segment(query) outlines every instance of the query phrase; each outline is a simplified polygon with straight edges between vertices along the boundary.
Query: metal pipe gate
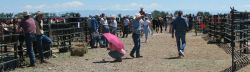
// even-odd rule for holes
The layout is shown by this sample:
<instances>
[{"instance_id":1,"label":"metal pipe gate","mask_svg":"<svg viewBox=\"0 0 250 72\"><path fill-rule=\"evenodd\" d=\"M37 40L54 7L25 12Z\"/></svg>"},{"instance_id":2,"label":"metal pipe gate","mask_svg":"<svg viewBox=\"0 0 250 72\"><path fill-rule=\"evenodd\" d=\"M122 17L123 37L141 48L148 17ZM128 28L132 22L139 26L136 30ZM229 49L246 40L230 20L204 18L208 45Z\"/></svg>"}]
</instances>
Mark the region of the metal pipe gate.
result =
<instances>
[{"instance_id":1,"label":"metal pipe gate","mask_svg":"<svg viewBox=\"0 0 250 72\"><path fill-rule=\"evenodd\" d=\"M241 12L237 11L233 8L231 8L231 10L229 14L227 15L215 15L210 18L211 23L209 25L209 37L215 39L213 40L218 40L215 42L221 46L221 47L225 47L229 52L231 54L232 60L232 65L231 67L224 70L225 72L230 71L234 72L250 64L250 60L248 59L247 55L244 54L244 52L248 47L249 49L248 42L250 39L250 12Z\"/></svg>"}]
</instances>

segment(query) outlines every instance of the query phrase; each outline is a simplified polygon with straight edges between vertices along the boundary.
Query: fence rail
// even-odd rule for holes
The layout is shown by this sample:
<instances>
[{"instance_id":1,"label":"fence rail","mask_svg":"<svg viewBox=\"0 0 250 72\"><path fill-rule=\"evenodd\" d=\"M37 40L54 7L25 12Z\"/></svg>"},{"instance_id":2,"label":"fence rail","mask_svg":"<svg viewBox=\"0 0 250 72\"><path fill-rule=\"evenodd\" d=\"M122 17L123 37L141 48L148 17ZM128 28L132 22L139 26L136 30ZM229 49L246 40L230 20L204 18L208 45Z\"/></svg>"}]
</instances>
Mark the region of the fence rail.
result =
<instances>
[{"instance_id":1,"label":"fence rail","mask_svg":"<svg viewBox=\"0 0 250 72\"><path fill-rule=\"evenodd\" d=\"M88 41L86 40L89 33L86 32L88 32L86 18L82 17L68 17L63 19L65 19L65 22L49 23L48 20L53 18L47 18L43 20L45 20L44 28L45 35L46 35L52 39L53 41L52 46L54 47L51 49L50 47L46 48L45 49L43 53L48 58L52 55L52 51L54 49L59 49L60 52L66 52L70 50L70 47L73 45L70 43L74 42L83 43ZM24 59L25 59L26 49L24 45L24 37L22 33L18 33L16 32L16 28L17 24L7 25L0 24L0 67L1 71L9 70L10 69L14 69L17 67L21 66ZM0 18L1 22L4 20L10 20L14 18ZM35 50L34 49L35 53L37 51L36 49L38 48L34 48Z\"/></svg>"},{"instance_id":2,"label":"fence rail","mask_svg":"<svg viewBox=\"0 0 250 72\"><path fill-rule=\"evenodd\" d=\"M231 10L229 14L221 15L214 15L210 17L209 30L208 37L209 35L210 41L207 43L211 43L211 41L214 41L222 47L227 47L225 48L229 49L232 59L232 65L230 68L223 70L226 71L232 71L234 72L250 64L250 59L249 61L248 56L245 55L245 51L250 47L248 44L248 42L250 39L250 13L248 12L241 12L237 11L233 8L231 8ZM229 46L224 46L227 45Z\"/></svg>"}]
</instances>

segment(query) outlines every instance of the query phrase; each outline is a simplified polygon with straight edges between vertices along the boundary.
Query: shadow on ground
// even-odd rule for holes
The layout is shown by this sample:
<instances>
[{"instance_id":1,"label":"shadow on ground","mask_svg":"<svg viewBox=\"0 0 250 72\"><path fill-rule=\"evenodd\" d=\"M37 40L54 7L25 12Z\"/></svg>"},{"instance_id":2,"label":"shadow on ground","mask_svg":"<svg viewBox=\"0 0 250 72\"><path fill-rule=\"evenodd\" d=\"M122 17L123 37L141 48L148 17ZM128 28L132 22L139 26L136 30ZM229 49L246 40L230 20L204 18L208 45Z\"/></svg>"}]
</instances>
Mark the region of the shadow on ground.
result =
<instances>
[{"instance_id":1,"label":"shadow on ground","mask_svg":"<svg viewBox=\"0 0 250 72\"><path fill-rule=\"evenodd\" d=\"M164 58L165 59L181 59L181 57L177 56L178 57L174 57Z\"/></svg>"},{"instance_id":2,"label":"shadow on ground","mask_svg":"<svg viewBox=\"0 0 250 72\"><path fill-rule=\"evenodd\" d=\"M115 63L117 62L103 60L101 61L97 61L92 63ZM123 60L132 59L134 58L130 58L126 57L127 58L123 58Z\"/></svg>"}]
</instances>

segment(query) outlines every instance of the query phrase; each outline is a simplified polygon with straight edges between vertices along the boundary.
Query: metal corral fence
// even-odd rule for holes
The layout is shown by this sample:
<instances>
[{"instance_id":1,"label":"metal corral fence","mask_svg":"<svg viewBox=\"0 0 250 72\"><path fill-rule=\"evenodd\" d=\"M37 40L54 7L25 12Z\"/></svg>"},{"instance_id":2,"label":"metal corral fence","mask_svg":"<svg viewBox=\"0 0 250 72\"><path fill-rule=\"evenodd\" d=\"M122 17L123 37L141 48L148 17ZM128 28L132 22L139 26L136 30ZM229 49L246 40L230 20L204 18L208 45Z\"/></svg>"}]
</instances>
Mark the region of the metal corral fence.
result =
<instances>
[{"instance_id":1,"label":"metal corral fence","mask_svg":"<svg viewBox=\"0 0 250 72\"><path fill-rule=\"evenodd\" d=\"M52 56L52 50L57 49L60 51L58 52L65 52L69 51L72 45L72 42L81 43L87 43L88 41L88 37L89 31L86 20L88 18L84 17L58 17L52 17L48 18L45 18L44 21L44 26L45 34L53 40L52 47L52 48L49 46L46 47L43 53L44 53L46 58L48 58ZM19 19L12 18L12 16L8 17L4 17L0 18L0 23L1 21L0 28L0 67L1 71L9 70L18 67L22 66L24 61L27 56L26 50L24 42L24 35L21 33L17 33L16 31L18 22L16 22L14 21ZM61 19L63 21L50 22L54 20L59 20ZM34 48L37 56L38 53L37 48ZM10 21L10 23L7 22ZM33 45L34 47L36 46L34 45Z\"/></svg>"},{"instance_id":2,"label":"metal corral fence","mask_svg":"<svg viewBox=\"0 0 250 72\"><path fill-rule=\"evenodd\" d=\"M238 11L233 8L231 8L231 10L229 14L226 14L214 15L210 17L209 30L208 36L210 39L208 43L214 43L219 45L219 46L224 48L227 53L231 54L232 60L232 66L224 70L225 71L227 72L230 71L234 72L250 64L250 61L247 56L246 53L249 53L249 45L248 41L250 40L250 12L242 12Z\"/></svg>"}]
</instances>

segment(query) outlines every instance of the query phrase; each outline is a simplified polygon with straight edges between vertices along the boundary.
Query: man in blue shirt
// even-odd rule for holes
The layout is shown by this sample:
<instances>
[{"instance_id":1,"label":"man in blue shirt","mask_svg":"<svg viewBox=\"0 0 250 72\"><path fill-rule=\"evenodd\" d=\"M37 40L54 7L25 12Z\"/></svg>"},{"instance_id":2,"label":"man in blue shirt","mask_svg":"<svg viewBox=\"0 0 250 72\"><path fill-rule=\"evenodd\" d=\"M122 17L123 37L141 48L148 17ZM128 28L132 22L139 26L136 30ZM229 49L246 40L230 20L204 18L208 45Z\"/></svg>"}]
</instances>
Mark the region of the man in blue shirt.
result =
<instances>
[{"instance_id":1,"label":"man in blue shirt","mask_svg":"<svg viewBox=\"0 0 250 72\"><path fill-rule=\"evenodd\" d=\"M136 51L136 58L138 58L142 57L140 54L140 43L141 29L141 25L140 21L141 19L141 15L137 15L135 20L133 21L132 26L132 33L133 31L132 38L133 38L134 46L131 52L130 51L130 56L134 58L135 57L134 54Z\"/></svg>"},{"instance_id":2,"label":"man in blue shirt","mask_svg":"<svg viewBox=\"0 0 250 72\"><path fill-rule=\"evenodd\" d=\"M96 18L92 17L90 21L91 28L90 26L91 30L90 28L91 32L90 30L91 34L91 41L90 42L91 48L97 48L97 45L96 45L98 42L98 35L99 37L98 26L99 28L98 21L97 22Z\"/></svg>"},{"instance_id":3,"label":"man in blue shirt","mask_svg":"<svg viewBox=\"0 0 250 72\"><path fill-rule=\"evenodd\" d=\"M173 37L174 39L174 32L175 34L177 45L178 50L179 54L179 57L184 57L184 50L186 46L186 42L185 38L187 27L188 29L188 24L185 18L182 17L182 13L183 15L182 11L178 11L177 14L177 16L173 22L172 39Z\"/></svg>"}]
</instances>

